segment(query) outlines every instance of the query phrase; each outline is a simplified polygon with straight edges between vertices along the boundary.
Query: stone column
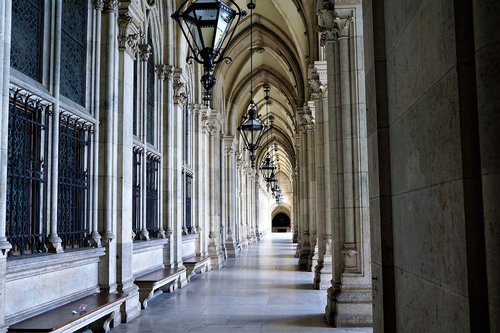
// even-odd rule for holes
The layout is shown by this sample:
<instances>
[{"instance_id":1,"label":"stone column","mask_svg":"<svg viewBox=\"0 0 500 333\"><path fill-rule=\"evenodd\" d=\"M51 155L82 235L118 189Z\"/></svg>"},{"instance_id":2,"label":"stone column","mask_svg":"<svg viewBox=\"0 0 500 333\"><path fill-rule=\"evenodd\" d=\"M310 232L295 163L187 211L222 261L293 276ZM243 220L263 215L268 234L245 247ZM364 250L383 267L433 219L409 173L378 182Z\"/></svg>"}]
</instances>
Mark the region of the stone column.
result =
<instances>
[{"instance_id":1,"label":"stone column","mask_svg":"<svg viewBox=\"0 0 500 333\"><path fill-rule=\"evenodd\" d=\"M52 136L51 141L53 149L51 158L54 162L59 160L59 132L60 110L59 94L60 90L60 69L61 37L59 33L54 36L54 56L53 81L50 82L50 88L55 98L52 117ZM52 163L51 170L49 198L49 214L50 218L49 233L47 240L48 251L50 252L59 253L64 251L61 245L62 241L57 232L57 214L58 192L58 181L59 176L58 163ZM56 4L56 18L55 30L60 32L61 26L61 19L62 3L60 2Z\"/></svg>"},{"instance_id":2,"label":"stone column","mask_svg":"<svg viewBox=\"0 0 500 333\"><path fill-rule=\"evenodd\" d=\"M352 44L357 42L352 33L355 9L347 9L339 11L340 16L329 11L323 11L320 20L321 41L325 47L329 87L335 87L335 91L329 92L329 130L330 150L332 203L333 241L333 274L332 285L328 291L326 316L329 323L336 326L370 326L372 321L371 299L371 271L369 265L370 252L369 245L369 223L368 200L367 167L366 110L364 98L364 81L359 73L363 71L363 61L351 54L353 49L362 52L358 45L354 48Z\"/></svg>"},{"instance_id":3,"label":"stone column","mask_svg":"<svg viewBox=\"0 0 500 333\"><path fill-rule=\"evenodd\" d=\"M137 67L138 85L139 85L137 93L139 97L138 107L140 118L138 121L140 128L145 129L147 128L146 124L147 118L147 88L147 72L148 60L151 55L151 45L145 44L139 44L137 54L139 62ZM141 203L140 205L141 209L141 216L145 216L144 211L145 213L147 205L146 196L146 186L140 186L141 195L140 193ZM147 153L143 161L140 166L141 170L140 173L141 177L140 184L146 184L147 166ZM148 240L150 239L146 224L146 220L142 217L141 222L142 225L139 236L141 240ZM146 142L146 130L141 130L138 134L141 142Z\"/></svg>"},{"instance_id":4,"label":"stone column","mask_svg":"<svg viewBox=\"0 0 500 333\"><path fill-rule=\"evenodd\" d=\"M260 198L260 192L259 179L257 171L255 172L254 181L254 203L253 201L254 207L253 205L254 210L254 214L255 236L255 240L260 242L261 238L259 225L261 213Z\"/></svg>"},{"instance_id":5,"label":"stone column","mask_svg":"<svg viewBox=\"0 0 500 333\"><path fill-rule=\"evenodd\" d=\"M198 236L196 248L196 255L203 255L204 251L204 234L206 230L203 227L203 221L204 217L203 212L203 199L202 195L203 191L202 187L203 185L203 153L202 149L203 145L202 124L202 117L200 105L192 104L190 108L193 115L193 174L194 172L193 181L193 196L192 200L193 214L193 225Z\"/></svg>"},{"instance_id":6,"label":"stone column","mask_svg":"<svg viewBox=\"0 0 500 333\"><path fill-rule=\"evenodd\" d=\"M246 222L245 199L245 183L244 162L242 154L238 151L237 155L238 179L238 188L237 192L238 198L238 220L237 220L239 232L238 236L239 238L239 242L241 246L247 246L248 244L246 236Z\"/></svg>"},{"instance_id":7,"label":"stone column","mask_svg":"<svg viewBox=\"0 0 500 333\"><path fill-rule=\"evenodd\" d=\"M182 125L188 93L186 86L187 79L184 72L180 69L174 70L173 99L172 112L168 112L169 116L169 122L168 126L171 143L170 145L169 158L173 158L169 163L169 171L171 178L169 179L171 191L169 201L170 207L172 214L170 214L172 230L170 249L174 251L171 255L173 263L176 267L183 267L182 253L183 199L182 165L183 161L183 138L184 130ZM182 277L180 283L181 288L187 284L187 280Z\"/></svg>"},{"instance_id":8,"label":"stone column","mask_svg":"<svg viewBox=\"0 0 500 333\"><path fill-rule=\"evenodd\" d=\"M5 299L6 263L7 253L12 247L6 237L6 203L7 181L8 149L8 126L9 104L10 57L11 30L11 0L5 0L0 5L0 50L4 51L0 53L0 84L1 102L0 125L0 333L4 333L8 330L5 324Z\"/></svg>"},{"instance_id":9,"label":"stone column","mask_svg":"<svg viewBox=\"0 0 500 333\"><path fill-rule=\"evenodd\" d=\"M236 205L237 198L236 174L237 172L235 151L236 153L236 139L232 136L227 136L224 138L225 166L226 171L225 175L224 190L227 193L224 208L226 211L226 219L227 231L225 245L228 257L232 257L233 258L239 255L240 249L236 241L235 235L237 219L237 203Z\"/></svg>"},{"instance_id":10,"label":"stone column","mask_svg":"<svg viewBox=\"0 0 500 333\"><path fill-rule=\"evenodd\" d=\"M201 199L200 206L200 217L201 215L200 225L203 229L200 236L203 240L203 251L204 255L208 255L208 248L210 232L210 192L211 188L209 175L210 175L209 163L210 149L209 151L210 129L210 111L207 107L203 106L201 110L202 127L200 147L201 151L200 162L200 195Z\"/></svg>"},{"instance_id":11,"label":"stone column","mask_svg":"<svg viewBox=\"0 0 500 333\"><path fill-rule=\"evenodd\" d=\"M225 266L226 263L223 251L222 237L220 225L221 225L221 180L220 159L224 157L221 152L221 136L222 122L218 113L219 112L212 112L210 119L209 154L209 172L210 204L210 209L209 213L210 219L210 230L208 250L211 259L212 269L220 269Z\"/></svg>"},{"instance_id":12,"label":"stone column","mask_svg":"<svg viewBox=\"0 0 500 333\"><path fill-rule=\"evenodd\" d=\"M299 235L300 237L298 218L299 215L298 210L299 212L298 205L298 176L297 167L295 166L292 171L292 177L293 199L292 197L293 205L293 210L292 225L293 231L292 242L297 244L299 244ZM298 149L296 149L296 154L298 154ZM297 246L297 251L298 249L298 245ZM295 165L297 164L295 161Z\"/></svg>"},{"instance_id":13,"label":"stone column","mask_svg":"<svg viewBox=\"0 0 500 333\"><path fill-rule=\"evenodd\" d=\"M127 323L140 315L140 309L138 287L133 283L134 278L132 273L133 239L131 227L132 223L132 182L133 136L133 118L134 62L138 51L137 42L139 35L136 22L134 22L126 9L122 9L119 14L118 21L119 32L118 43L118 110L116 126L117 138L117 211L116 252L119 259L116 261L117 287L118 291L128 294L129 297L122 308L122 320Z\"/></svg>"},{"instance_id":14,"label":"stone column","mask_svg":"<svg viewBox=\"0 0 500 333\"><path fill-rule=\"evenodd\" d=\"M310 228L308 215L308 193L309 195L307 180L307 147L306 130L301 112L297 112L297 118L301 120L299 127L299 135L296 136L297 143L298 165L299 165L298 170L299 171L298 178L298 205L299 209L298 222L300 225L300 242L298 247L299 269L304 270L310 270L309 261L311 252L310 233Z\"/></svg>"},{"instance_id":15,"label":"stone column","mask_svg":"<svg viewBox=\"0 0 500 333\"><path fill-rule=\"evenodd\" d=\"M477 223L477 213L469 214L470 220L467 233L473 235L484 234L484 239L476 243L480 247L484 241L485 261L482 268L478 269L477 257L478 251L469 248L468 260L471 264L469 270L469 297L473 300L469 306L473 315L471 321L471 330L484 330L486 326L482 326L481 322L487 321L486 308L488 306L490 332L500 332L500 269L500 245L499 241L500 229L500 208L497 201L500 196L500 150L498 145L500 141L500 85L500 76L498 70L500 66L500 34L498 34L498 24L500 17L500 4L493 0L473 1L473 21L474 29L468 27L473 25L467 16L471 8L466 8L462 11L469 25L459 26L469 32L474 31L474 50L477 86L477 101L481 173L477 180L482 182L482 188L484 219L484 224ZM471 290L485 284L487 280L487 290L482 291L482 295L471 296ZM470 196L478 200L479 195L470 190ZM470 44L465 49L470 51ZM470 201L465 197L467 205ZM474 290L474 294L481 293ZM465 108L468 113L470 108ZM470 278L473 273L475 278ZM455 20L456 24L462 24ZM471 239L468 234L467 240Z\"/></svg>"},{"instance_id":16,"label":"stone column","mask_svg":"<svg viewBox=\"0 0 500 333\"><path fill-rule=\"evenodd\" d=\"M313 270L314 274L313 285L315 289L328 289L331 283L332 271L331 232L331 215L330 194L329 169L328 122L328 111L326 83L326 61L315 61L315 67L310 74L309 85L315 111L316 125L315 135L316 149L316 192L315 209L317 213L316 217L318 230L317 263Z\"/></svg>"},{"instance_id":17,"label":"stone column","mask_svg":"<svg viewBox=\"0 0 500 333\"><path fill-rule=\"evenodd\" d=\"M117 177L117 135L116 131L118 124L118 98L117 84L118 76L117 70L118 66L118 19L117 15L118 1L106 0L103 5L102 21L101 66L100 98L101 102L99 113L99 160L102 161L99 166L99 213L100 229L104 231L102 235L102 243L106 248L106 256L101 258L100 265L99 283L102 290L113 292L117 291L117 243L113 242L117 228L116 220L117 199L116 195Z\"/></svg>"},{"instance_id":18,"label":"stone column","mask_svg":"<svg viewBox=\"0 0 500 333\"><path fill-rule=\"evenodd\" d=\"M307 266L307 270L312 270L317 262L317 236L316 213L316 183L315 160L315 117L314 112L315 110L308 106L303 109L304 122L306 133L306 154L307 156L305 162L307 171L305 177L305 189L307 192L306 203L307 207L305 211L310 233L310 244L311 252L310 252Z\"/></svg>"},{"instance_id":19,"label":"stone column","mask_svg":"<svg viewBox=\"0 0 500 333\"><path fill-rule=\"evenodd\" d=\"M90 225L92 226L92 230L89 240L94 247L101 247L101 236L98 231L99 227L98 222L98 202L99 196L98 181L99 159L99 123L94 124L94 132L92 136L92 147L93 147L91 160L92 166L91 186L90 205ZM95 25L92 25L92 46L95 58L90 70L92 74L92 81L90 84L94 92L100 92L100 85L101 49L101 27L102 17L103 1L94 1L94 6L92 14ZM99 98L93 98L89 106L90 112L97 119L99 118L100 102Z\"/></svg>"}]
</instances>

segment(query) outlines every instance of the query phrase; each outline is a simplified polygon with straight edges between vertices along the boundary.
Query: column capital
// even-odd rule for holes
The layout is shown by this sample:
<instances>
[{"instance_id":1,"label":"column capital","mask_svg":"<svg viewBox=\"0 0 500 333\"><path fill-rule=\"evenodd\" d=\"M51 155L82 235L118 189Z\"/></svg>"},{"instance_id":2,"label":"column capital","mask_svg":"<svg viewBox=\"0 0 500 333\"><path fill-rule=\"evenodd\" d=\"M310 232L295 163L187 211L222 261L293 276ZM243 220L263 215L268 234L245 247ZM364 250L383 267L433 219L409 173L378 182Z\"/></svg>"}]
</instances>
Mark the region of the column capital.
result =
<instances>
[{"instance_id":1,"label":"column capital","mask_svg":"<svg viewBox=\"0 0 500 333\"><path fill-rule=\"evenodd\" d=\"M149 58L151 54L151 46L148 44L138 44L138 53L141 61L145 62L148 61Z\"/></svg>"},{"instance_id":2,"label":"column capital","mask_svg":"<svg viewBox=\"0 0 500 333\"><path fill-rule=\"evenodd\" d=\"M93 3L95 9L98 10L102 11L104 7L104 0L94 0Z\"/></svg>"},{"instance_id":3,"label":"column capital","mask_svg":"<svg viewBox=\"0 0 500 333\"><path fill-rule=\"evenodd\" d=\"M175 68L174 66L164 65L165 64L160 64L155 66L155 72L157 73L158 77L159 80L164 81L172 79Z\"/></svg>"},{"instance_id":4,"label":"column capital","mask_svg":"<svg viewBox=\"0 0 500 333\"><path fill-rule=\"evenodd\" d=\"M201 114L201 106L198 104L194 103L190 103L188 109L189 114L194 115L196 116Z\"/></svg>"},{"instance_id":5,"label":"column capital","mask_svg":"<svg viewBox=\"0 0 500 333\"><path fill-rule=\"evenodd\" d=\"M338 26L339 34L340 32L339 39L340 39L349 37L350 31L351 26L354 21L354 17L353 16L349 16L341 17L337 15L336 19L336 23Z\"/></svg>"},{"instance_id":6,"label":"column capital","mask_svg":"<svg viewBox=\"0 0 500 333\"><path fill-rule=\"evenodd\" d=\"M112 11L116 11L118 9L119 1L120 0L103 0L103 10L106 12Z\"/></svg>"},{"instance_id":7,"label":"column capital","mask_svg":"<svg viewBox=\"0 0 500 333\"><path fill-rule=\"evenodd\" d=\"M321 34L320 43L322 47L328 42L335 42L342 38L346 38L349 36L351 23L354 21L354 17L352 15L348 16L344 16L340 17L337 12L336 12L331 9L321 9L318 14L318 24L317 31Z\"/></svg>"}]
</instances>

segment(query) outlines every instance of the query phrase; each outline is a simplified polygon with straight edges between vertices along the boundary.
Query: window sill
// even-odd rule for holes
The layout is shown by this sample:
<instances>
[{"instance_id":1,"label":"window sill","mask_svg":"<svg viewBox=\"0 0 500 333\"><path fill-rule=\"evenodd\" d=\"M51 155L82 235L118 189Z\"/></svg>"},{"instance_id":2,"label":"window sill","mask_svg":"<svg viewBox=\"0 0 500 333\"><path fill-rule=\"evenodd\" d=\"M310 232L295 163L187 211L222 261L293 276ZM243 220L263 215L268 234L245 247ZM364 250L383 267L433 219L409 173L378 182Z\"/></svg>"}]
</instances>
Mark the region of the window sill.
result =
<instances>
[{"instance_id":1,"label":"window sill","mask_svg":"<svg viewBox=\"0 0 500 333\"><path fill-rule=\"evenodd\" d=\"M105 256L105 248L101 247L99 248L85 248L68 250L62 253L49 253L37 254L23 257L13 258L9 258L7 261L7 281L9 281L23 278L27 276L43 274L50 272L86 265L99 262L101 256Z\"/></svg>"}]
</instances>

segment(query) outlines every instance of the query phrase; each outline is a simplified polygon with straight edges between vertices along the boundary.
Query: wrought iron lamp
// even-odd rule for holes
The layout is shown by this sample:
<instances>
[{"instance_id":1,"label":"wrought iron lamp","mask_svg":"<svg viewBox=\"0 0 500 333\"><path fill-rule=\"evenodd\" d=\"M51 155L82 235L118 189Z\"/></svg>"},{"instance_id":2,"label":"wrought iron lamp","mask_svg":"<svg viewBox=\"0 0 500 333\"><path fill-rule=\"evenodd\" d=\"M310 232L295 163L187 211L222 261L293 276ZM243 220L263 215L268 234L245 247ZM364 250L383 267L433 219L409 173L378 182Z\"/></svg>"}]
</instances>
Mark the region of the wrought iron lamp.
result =
<instances>
[{"instance_id":1,"label":"wrought iron lamp","mask_svg":"<svg viewBox=\"0 0 500 333\"><path fill-rule=\"evenodd\" d=\"M179 24L188 44L193 56L188 56L187 61L191 62L193 60L203 65L204 69L204 74L200 80L205 90L203 100L207 106L213 97L211 91L216 82L216 80L213 74L215 65L224 60L229 64L232 58L225 56L225 52L233 39L236 28L241 18L246 15L246 12L241 10L234 0L187 0L180 5L180 8L170 16ZM228 33L234 25L234 27L228 38ZM236 11L230 6L235 5Z\"/></svg>"},{"instance_id":2,"label":"wrought iron lamp","mask_svg":"<svg viewBox=\"0 0 500 333\"><path fill-rule=\"evenodd\" d=\"M273 173L273 172L276 168L272 159L272 157L270 153L269 152L269 145L267 150L265 159L260 168L261 173L264 179L268 182L271 177ZM269 124L269 129L272 129L273 118L269 116L268 106L270 97L269 96L270 88L268 84L264 85L264 90L265 96L264 98L266 102L266 115L267 113L270 126ZM269 142L269 130L267 130L268 135L267 133L268 140ZM269 183L268 183L268 187L269 187Z\"/></svg>"},{"instance_id":3,"label":"wrought iron lamp","mask_svg":"<svg viewBox=\"0 0 500 333\"><path fill-rule=\"evenodd\" d=\"M244 121L238 128L243 138L246 147L250 152L250 156L252 167L255 167L255 151L257 150L259 141L265 129L265 125L258 119L258 111L257 106L253 99L253 39L252 35L253 31L253 24L252 17L255 6L255 0L247 0L247 6L250 10L250 62L251 66L250 81L250 96L251 100L248 106L245 117L243 117Z\"/></svg>"}]
</instances>

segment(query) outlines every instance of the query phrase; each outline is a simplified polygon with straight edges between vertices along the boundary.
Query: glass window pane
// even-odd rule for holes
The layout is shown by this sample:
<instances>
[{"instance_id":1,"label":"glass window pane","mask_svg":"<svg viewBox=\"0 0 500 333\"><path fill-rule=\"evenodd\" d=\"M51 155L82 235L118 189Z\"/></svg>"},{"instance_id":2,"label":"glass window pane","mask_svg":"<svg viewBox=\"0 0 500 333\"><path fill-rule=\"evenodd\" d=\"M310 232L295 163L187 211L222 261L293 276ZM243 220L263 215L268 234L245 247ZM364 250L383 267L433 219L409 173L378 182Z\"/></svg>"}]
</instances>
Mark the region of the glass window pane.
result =
<instances>
[{"instance_id":1,"label":"glass window pane","mask_svg":"<svg viewBox=\"0 0 500 333\"><path fill-rule=\"evenodd\" d=\"M60 90L61 94L81 105L85 106L86 80L86 64L87 22L87 0L64 0L62 7L61 55L61 86Z\"/></svg>"},{"instance_id":2,"label":"glass window pane","mask_svg":"<svg viewBox=\"0 0 500 333\"><path fill-rule=\"evenodd\" d=\"M41 82L42 64L43 23L43 2L39 0L12 0L12 28L10 66L14 68L36 80Z\"/></svg>"}]
</instances>

